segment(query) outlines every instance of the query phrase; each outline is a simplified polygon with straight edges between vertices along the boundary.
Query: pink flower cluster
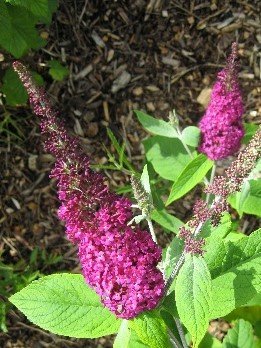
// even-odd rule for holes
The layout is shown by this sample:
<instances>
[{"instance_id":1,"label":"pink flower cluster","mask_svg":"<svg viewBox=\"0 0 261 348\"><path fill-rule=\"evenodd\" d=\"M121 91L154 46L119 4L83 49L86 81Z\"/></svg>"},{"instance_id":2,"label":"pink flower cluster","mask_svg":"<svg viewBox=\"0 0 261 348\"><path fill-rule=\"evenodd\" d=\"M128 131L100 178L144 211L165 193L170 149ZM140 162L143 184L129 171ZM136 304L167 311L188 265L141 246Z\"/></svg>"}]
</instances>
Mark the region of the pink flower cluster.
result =
<instances>
[{"instance_id":1,"label":"pink flower cluster","mask_svg":"<svg viewBox=\"0 0 261 348\"><path fill-rule=\"evenodd\" d=\"M164 282L162 273L157 269L157 265L161 258L161 250L153 241L149 233L140 229L136 226L127 226L128 221L132 219L131 202L127 199L110 192L102 176L94 172L90 169L88 157L84 154L77 140L69 135L51 106L43 91L35 86L30 75L21 63L15 61L13 65L28 92L34 112L41 118L41 129L45 139L45 149L55 155L57 160L51 176L58 180L58 190L59 198L62 204L58 212L60 219L65 221L67 235L70 240L78 246L79 256L86 281L101 297L102 303L119 317L129 319L136 316L143 311L155 308L163 295L164 289Z\"/></svg>"},{"instance_id":2,"label":"pink flower cluster","mask_svg":"<svg viewBox=\"0 0 261 348\"><path fill-rule=\"evenodd\" d=\"M240 143L244 133L242 122L242 117L244 110L242 98L237 78L238 73L238 69L236 60L237 56L237 46L234 42L232 46L232 52L227 61L226 67L218 74L218 78L212 90L211 99L205 114L199 124L201 131L201 142L199 147L199 151L206 154L211 160L217 160L225 158L236 153L240 147Z\"/></svg>"}]
</instances>

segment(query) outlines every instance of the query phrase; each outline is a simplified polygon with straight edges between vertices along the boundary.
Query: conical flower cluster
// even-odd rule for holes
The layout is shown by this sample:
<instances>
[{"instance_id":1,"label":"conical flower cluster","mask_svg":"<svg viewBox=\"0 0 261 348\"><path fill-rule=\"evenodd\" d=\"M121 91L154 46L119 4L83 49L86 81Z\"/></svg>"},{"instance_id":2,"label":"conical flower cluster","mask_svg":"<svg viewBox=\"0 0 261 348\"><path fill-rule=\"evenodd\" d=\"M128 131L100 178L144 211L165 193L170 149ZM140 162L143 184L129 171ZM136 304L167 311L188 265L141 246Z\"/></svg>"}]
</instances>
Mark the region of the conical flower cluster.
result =
<instances>
[{"instance_id":1,"label":"conical flower cluster","mask_svg":"<svg viewBox=\"0 0 261 348\"><path fill-rule=\"evenodd\" d=\"M59 199L62 203L58 213L59 217L65 222L67 235L70 240L78 246L79 256L86 281L101 297L102 303L119 317L129 319L135 317L141 312L155 308L163 294L164 286L163 274L156 267L161 259L161 250L153 241L149 233L136 226L128 226L128 221L132 219L131 202L127 199L110 192L101 175L91 171L89 164L89 159L82 150L77 140L69 135L48 101L43 90L35 86L30 75L21 63L15 62L13 66L17 72L28 92L34 112L41 118L41 129L44 137L45 149L56 157L56 164L50 175L57 179Z\"/></svg>"},{"instance_id":2,"label":"conical flower cluster","mask_svg":"<svg viewBox=\"0 0 261 348\"><path fill-rule=\"evenodd\" d=\"M218 75L217 81L214 85L211 96L211 99L205 114L199 124L201 131L201 142L199 147L199 151L206 154L210 159L215 160L222 159L234 154L239 150L242 137L243 137L244 133L242 121L242 117L244 110L243 103L238 81L237 50L237 46L235 42L232 46L232 52L227 61L227 65Z\"/></svg>"}]
</instances>

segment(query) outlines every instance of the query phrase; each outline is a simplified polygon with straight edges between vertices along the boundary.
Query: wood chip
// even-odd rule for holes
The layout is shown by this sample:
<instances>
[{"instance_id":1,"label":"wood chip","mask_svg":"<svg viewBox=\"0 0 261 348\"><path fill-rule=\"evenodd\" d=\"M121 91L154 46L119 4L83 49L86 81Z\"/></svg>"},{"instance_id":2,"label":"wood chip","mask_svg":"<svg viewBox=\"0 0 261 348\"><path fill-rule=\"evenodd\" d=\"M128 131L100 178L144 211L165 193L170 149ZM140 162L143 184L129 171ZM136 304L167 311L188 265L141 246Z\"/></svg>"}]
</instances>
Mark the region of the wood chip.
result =
<instances>
[{"instance_id":1,"label":"wood chip","mask_svg":"<svg viewBox=\"0 0 261 348\"><path fill-rule=\"evenodd\" d=\"M222 22L216 23L217 29L221 29L227 26L233 22L235 18L234 17L230 17L226 19Z\"/></svg>"},{"instance_id":2,"label":"wood chip","mask_svg":"<svg viewBox=\"0 0 261 348\"><path fill-rule=\"evenodd\" d=\"M242 22L238 22L236 23L232 23L232 24L227 26L222 29L221 28L222 33L234 32L236 30L242 27L243 25L243 23Z\"/></svg>"},{"instance_id":3,"label":"wood chip","mask_svg":"<svg viewBox=\"0 0 261 348\"><path fill-rule=\"evenodd\" d=\"M154 104L152 103L154 102L148 102L147 101L146 106L148 110L149 111L154 112L155 110L156 109Z\"/></svg>"},{"instance_id":4,"label":"wood chip","mask_svg":"<svg viewBox=\"0 0 261 348\"><path fill-rule=\"evenodd\" d=\"M93 65L91 64L88 65L82 70L77 74L74 77L75 80L78 80L83 78L87 76L93 69Z\"/></svg>"},{"instance_id":5,"label":"wood chip","mask_svg":"<svg viewBox=\"0 0 261 348\"><path fill-rule=\"evenodd\" d=\"M108 52L107 58L107 62L109 62L113 59L114 55L114 50L112 49L111 48Z\"/></svg>"},{"instance_id":6,"label":"wood chip","mask_svg":"<svg viewBox=\"0 0 261 348\"><path fill-rule=\"evenodd\" d=\"M102 48L106 47L105 46L105 44L101 37L100 37L96 31L93 31L91 35L91 36L93 40L96 44L98 46Z\"/></svg>"},{"instance_id":7,"label":"wood chip","mask_svg":"<svg viewBox=\"0 0 261 348\"><path fill-rule=\"evenodd\" d=\"M131 79L131 74L126 71L123 71L119 77L115 80L114 81L111 89L112 93L116 93L120 90L126 87L130 81Z\"/></svg>"},{"instance_id":8,"label":"wood chip","mask_svg":"<svg viewBox=\"0 0 261 348\"><path fill-rule=\"evenodd\" d=\"M108 103L107 101L103 101L103 107L105 120L109 122L110 120L109 110Z\"/></svg>"},{"instance_id":9,"label":"wood chip","mask_svg":"<svg viewBox=\"0 0 261 348\"><path fill-rule=\"evenodd\" d=\"M163 10L162 13L162 17L167 18L168 18L169 15L167 10Z\"/></svg>"},{"instance_id":10,"label":"wood chip","mask_svg":"<svg viewBox=\"0 0 261 348\"><path fill-rule=\"evenodd\" d=\"M255 77L256 76L252 73L241 72L240 74L239 72L239 77L243 79L254 79Z\"/></svg>"},{"instance_id":11,"label":"wood chip","mask_svg":"<svg viewBox=\"0 0 261 348\"><path fill-rule=\"evenodd\" d=\"M157 103L157 107L160 109L158 110L165 111L170 109L170 107L169 103L165 102L161 100L162 101L160 101Z\"/></svg>"},{"instance_id":12,"label":"wood chip","mask_svg":"<svg viewBox=\"0 0 261 348\"><path fill-rule=\"evenodd\" d=\"M197 98L197 102L205 107L209 104L211 93L212 89L210 88L204 88L200 93Z\"/></svg>"},{"instance_id":13,"label":"wood chip","mask_svg":"<svg viewBox=\"0 0 261 348\"><path fill-rule=\"evenodd\" d=\"M78 119L75 119L74 130L74 132L78 135L82 137L84 137L84 133L80 123Z\"/></svg>"},{"instance_id":14,"label":"wood chip","mask_svg":"<svg viewBox=\"0 0 261 348\"><path fill-rule=\"evenodd\" d=\"M37 171L38 167L37 169L37 162L38 156L36 155L30 155L28 159L28 165L29 169L33 171Z\"/></svg>"},{"instance_id":15,"label":"wood chip","mask_svg":"<svg viewBox=\"0 0 261 348\"><path fill-rule=\"evenodd\" d=\"M180 65L180 61L169 57L162 57L162 63L168 65L172 66L172 67L176 68Z\"/></svg>"},{"instance_id":16,"label":"wood chip","mask_svg":"<svg viewBox=\"0 0 261 348\"><path fill-rule=\"evenodd\" d=\"M151 92L158 92L160 90L157 86L153 85L150 85L146 86L146 89Z\"/></svg>"},{"instance_id":17,"label":"wood chip","mask_svg":"<svg viewBox=\"0 0 261 348\"><path fill-rule=\"evenodd\" d=\"M88 127L86 131L86 134L87 136L92 138L93 137L94 137L98 134L99 130L98 123L96 122L90 122L88 125Z\"/></svg>"},{"instance_id":18,"label":"wood chip","mask_svg":"<svg viewBox=\"0 0 261 348\"><path fill-rule=\"evenodd\" d=\"M11 197L11 199L13 203L18 210L22 209L21 208L20 204L15 198Z\"/></svg>"},{"instance_id":19,"label":"wood chip","mask_svg":"<svg viewBox=\"0 0 261 348\"><path fill-rule=\"evenodd\" d=\"M141 96L143 93L143 88L141 87L138 87L134 88L132 92L133 94L133 95L137 96Z\"/></svg>"}]
</instances>

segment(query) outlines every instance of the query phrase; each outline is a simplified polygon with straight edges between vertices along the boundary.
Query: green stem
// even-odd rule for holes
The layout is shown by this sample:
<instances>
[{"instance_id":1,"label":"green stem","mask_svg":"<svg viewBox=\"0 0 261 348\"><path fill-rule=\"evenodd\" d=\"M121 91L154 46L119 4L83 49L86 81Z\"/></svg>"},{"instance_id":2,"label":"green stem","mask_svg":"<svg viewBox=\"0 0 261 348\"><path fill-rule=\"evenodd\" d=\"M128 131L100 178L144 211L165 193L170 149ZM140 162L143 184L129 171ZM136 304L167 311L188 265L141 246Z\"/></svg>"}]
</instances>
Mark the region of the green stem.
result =
<instances>
[{"instance_id":1,"label":"green stem","mask_svg":"<svg viewBox=\"0 0 261 348\"><path fill-rule=\"evenodd\" d=\"M209 184L211 185L213 182L215 175L216 168L216 164L214 163L212 168ZM210 199L211 195L210 193L207 193L206 198L206 203L209 204Z\"/></svg>"},{"instance_id":2,"label":"green stem","mask_svg":"<svg viewBox=\"0 0 261 348\"><path fill-rule=\"evenodd\" d=\"M187 342L186 341L185 336L181 323L179 319L174 317L174 320L176 324L177 328L178 331L180 336L183 347L184 348L188 348Z\"/></svg>"},{"instance_id":3,"label":"green stem","mask_svg":"<svg viewBox=\"0 0 261 348\"><path fill-rule=\"evenodd\" d=\"M154 229L151 219L148 217L146 219L148 223L149 228L153 241L157 244L158 244L156 235Z\"/></svg>"},{"instance_id":4,"label":"green stem","mask_svg":"<svg viewBox=\"0 0 261 348\"><path fill-rule=\"evenodd\" d=\"M168 333L169 335L170 341L172 344L174 348L183 348L180 344L179 342L170 329L168 329Z\"/></svg>"},{"instance_id":5,"label":"green stem","mask_svg":"<svg viewBox=\"0 0 261 348\"><path fill-rule=\"evenodd\" d=\"M182 143L187 152L191 158L192 159L194 159L194 157L187 144L183 141L182 137L182 133L180 128L178 127L180 126L176 126L176 128L175 128L179 136L179 139Z\"/></svg>"}]
</instances>

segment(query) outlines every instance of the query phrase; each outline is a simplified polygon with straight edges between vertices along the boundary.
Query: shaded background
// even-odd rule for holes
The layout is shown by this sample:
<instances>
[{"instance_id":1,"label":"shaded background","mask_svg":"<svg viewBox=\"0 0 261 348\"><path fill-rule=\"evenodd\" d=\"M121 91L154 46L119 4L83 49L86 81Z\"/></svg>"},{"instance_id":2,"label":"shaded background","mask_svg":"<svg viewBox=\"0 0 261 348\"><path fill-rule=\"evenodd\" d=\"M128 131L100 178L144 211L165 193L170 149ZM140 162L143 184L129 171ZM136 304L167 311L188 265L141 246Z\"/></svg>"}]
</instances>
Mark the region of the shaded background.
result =
<instances>
[{"instance_id":1,"label":"shaded background","mask_svg":"<svg viewBox=\"0 0 261 348\"><path fill-rule=\"evenodd\" d=\"M167 118L169 111L175 108L180 117L181 125L195 124L203 114L217 71L223 67L232 42L237 41L239 45L240 66L240 82L242 87L246 111L245 120L259 124L261 118L260 85L261 48L260 7L260 1L171 1L154 0L120 1L79 1L63 0L55 14L50 28L40 27L41 35L49 39L46 47L24 57L23 62L45 77L47 92L71 130L80 137L93 163L107 163L103 145L111 146L106 134L106 126L110 127L118 139L125 142L128 154L137 167L141 167L143 150L141 141L146 135L139 125L132 110L139 109L158 117ZM35 262L35 268L46 274L65 270L80 272L75 248L65 239L63 225L57 220L56 213L58 205L55 182L49 179L48 175L54 159L43 152L39 132L38 121L29 108L10 108L10 112L14 114L25 139L19 142L10 136L0 134L1 147L0 158L1 167L0 236L0 253L6 263L20 263L20 272L25 268L36 246L40 249ZM112 347L112 342L109 337L96 340L76 340L58 337L33 326L16 311L12 310L8 315L8 334L0 333L0 347ZM47 73L46 61L53 57L64 63L70 71L69 77L62 82L53 82ZM192 204L188 198L175 205L175 214L183 220L190 216ZM230 326L224 322L213 322L209 330L221 338ZM129 179L119 173L107 172L112 186L118 187ZM2 64L3 70L11 65L8 55ZM48 264L45 259L51 256L58 259ZM245 221L251 229L251 218L246 217ZM47 250L45 257L42 250Z\"/></svg>"}]
</instances>

